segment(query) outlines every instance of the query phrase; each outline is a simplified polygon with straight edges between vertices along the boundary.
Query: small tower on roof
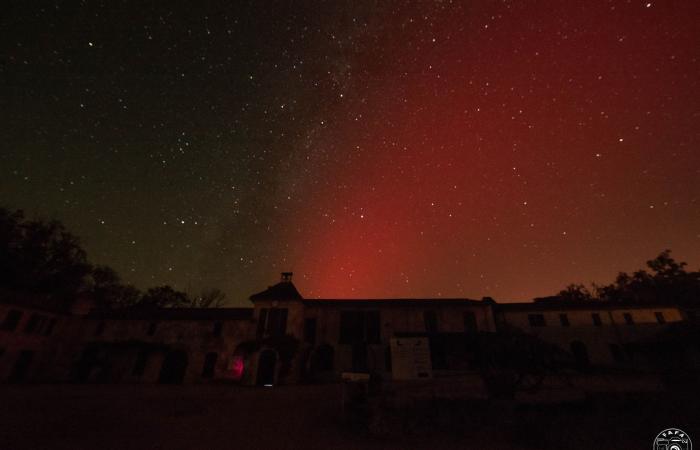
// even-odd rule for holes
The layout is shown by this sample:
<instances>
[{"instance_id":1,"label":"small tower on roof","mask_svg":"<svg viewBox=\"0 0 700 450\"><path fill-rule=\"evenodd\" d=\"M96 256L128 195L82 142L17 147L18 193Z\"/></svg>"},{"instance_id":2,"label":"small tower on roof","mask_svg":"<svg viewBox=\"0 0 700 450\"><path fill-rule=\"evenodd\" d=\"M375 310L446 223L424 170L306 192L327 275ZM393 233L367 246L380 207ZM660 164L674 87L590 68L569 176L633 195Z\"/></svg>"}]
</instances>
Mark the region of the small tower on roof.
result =
<instances>
[{"instance_id":1,"label":"small tower on roof","mask_svg":"<svg viewBox=\"0 0 700 450\"><path fill-rule=\"evenodd\" d=\"M293 274L293 272L282 272L281 275L281 282L286 283L291 283Z\"/></svg>"}]
</instances>

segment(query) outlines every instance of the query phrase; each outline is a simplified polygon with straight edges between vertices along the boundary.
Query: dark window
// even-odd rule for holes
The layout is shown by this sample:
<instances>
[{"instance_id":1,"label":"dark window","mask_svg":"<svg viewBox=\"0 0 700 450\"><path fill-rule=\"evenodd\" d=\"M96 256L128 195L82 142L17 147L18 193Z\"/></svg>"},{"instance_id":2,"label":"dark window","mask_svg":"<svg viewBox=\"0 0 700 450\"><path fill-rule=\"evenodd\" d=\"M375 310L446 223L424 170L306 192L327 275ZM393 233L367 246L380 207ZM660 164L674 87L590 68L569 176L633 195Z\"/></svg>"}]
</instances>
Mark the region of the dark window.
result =
<instances>
[{"instance_id":1,"label":"dark window","mask_svg":"<svg viewBox=\"0 0 700 450\"><path fill-rule=\"evenodd\" d=\"M211 378L214 376L216 361L217 363L218 354L214 352L210 352L205 355L205 359L203 368L202 377L205 378Z\"/></svg>"},{"instance_id":2,"label":"dark window","mask_svg":"<svg viewBox=\"0 0 700 450\"><path fill-rule=\"evenodd\" d=\"M370 344L376 344L380 343L380 327L381 329L379 311L365 311L366 337L366 342Z\"/></svg>"},{"instance_id":3,"label":"dark window","mask_svg":"<svg viewBox=\"0 0 700 450\"><path fill-rule=\"evenodd\" d=\"M145 371L148 359L148 352L143 350L138 353L134 367L132 371L132 375L140 377L145 373Z\"/></svg>"},{"instance_id":4,"label":"dark window","mask_svg":"<svg viewBox=\"0 0 700 450\"><path fill-rule=\"evenodd\" d=\"M18 310L13 309L8 312L4 320L1 329L8 331L12 331L16 329L20 321L22 316L22 312Z\"/></svg>"},{"instance_id":5,"label":"dark window","mask_svg":"<svg viewBox=\"0 0 700 450\"><path fill-rule=\"evenodd\" d=\"M602 323L601 318L599 313L592 313L591 315L593 324L596 326L602 326Z\"/></svg>"},{"instance_id":6,"label":"dark window","mask_svg":"<svg viewBox=\"0 0 700 450\"><path fill-rule=\"evenodd\" d=\"M546 326L546 324L545 319L543 314L529 314L528 316L528 320L531 327L542 327Z\"/></svg>"},{"instance_id":7,"label":"dark window","mask_svg":"<svg viewBox=\"0 0 700 450\"><path fill-rule=\"evenodd\" d=\"M104 333L105 327L106 325L104 321L101 321L97 324L94 335L96 336L100 336Z\"/></svg>"},{"instance_id":8,"label":"dark window","mask_svg":"<svg viewBox=\"0 0 700 450\"><path fill-rule=\"evenodd\" d=\"M363 316L361 311L346 311L341 312L340 329L340 337L339 342L342 344L352 344L358 342L362 342L363 340L364 329Z\"/></svg>"},{"instance_id":9,"label":"dark window","mask_svg":"<svg viewBox=\"0 0 700 450\"><path fill-rule=\"evenodd\" d=\"M0 358L4 355L5 351L5 349L4 348L0 348Z\"/></svg>"},{"instance_id":10,"label":"dark window","mask_svg":"<svg viewBox=\"0 0 700 450\"><path fill-rule=\"evenodd\" d=\"M273 336L280 336L286 334L286 326L288 314L288 310L285 308L273 308L269 310L266 330L268 335Z\"/></svg>"},{"instance_id":11,"label":"dark window","mask_svg":"<svg viewBox=\"0 0 700 450\"><path fill-rule=\"evenodd\" d=\"M316 341L316 334L317 318L306 318L304 325L304 342L314 345Z\"/></svg>"},{"instance_id":12,"label":"dark window","mask_svg":"<svg viewBox=\"0 0 700 450\"><path fill-rule=\"evenodd\" d=\"M41 316L37 314L32 314L27 322L27 323L24 330L25 333L30 334L38 330L42 320Z\"/></svg>"},{"instance_id":13,"label":"dark window","mask_svg":"<svg viewBox=\"0 0 700 450\"><path fill-rule=\"evenodd\" d=\"M213 332L213 336L216 337L221 337L222 333L223 326L222 322L215 322L214 325Z\"/></svg>"},{"instance_id":14,"label":"dark window","mask_svg":"<svg viewBox=\"0 0 700 450\"><path fill-rule=\"evenodd\" d=\"M559 314L559 316L560 322L563 327L569 327L570 325L569 319L567 314L561 313L563 314Z\"/></svg>"},{"instance_id":15,"label":"dark window","mask_svg":"<svg viewBox=\"0 0 700 450\"><path fill-rule=\"evenodd\" d=\"M158 326L157 322L151 322L149 325L147 332L147 335L150 336L154 336L157 330L157 326Z\"/></svg>"},{"instance_id":16,"label":"dark window","mask_svg":"<svg viewBox=\"0 0 700 450\"><path fill-rule=\"evenodd\" d=\"M427 310L429 311L424 311L424 323L426 332L430 333L434 333L438 332L438 320L436 311L432 310Z\"/></svg>"},{"instance_id":17,"label":"dark window","mask_svg":"<svg viewBox=\"0 0 700 450\"><path fill-rule=\"evenodd\" d=\"M655 312L655 316L657 321L659 324L663 324L666 323L665 316L664 318L663 312Z\"/></svg>"},{"instance_id":18,"label":"dark window","mask_svg":"<svg viewBox=\"0 0 700 450\"><path fill-rule=\"evenodd\" d=\"M385 368L387 372L392 372L392 362L391 347L387 346L385 350Z\"/></svg>"},{"instance_id":19,"label":"dark window","mask_svg":"<svg viewBox=\"0 0 700 450\"><path fill-rule=\"evenodd\" d=\"M464 328L465 332L474 332L478 331L476 316L473 311L468 311L463 313Z\"/></svg>"},{"instance_id":20,"label":"dark window","mask_svg":"<svg viewBox=\"0 0 700 450\"><path fill-rule=\"evenodd\" d=\"M264 308L260 310L257 326L257 338L260 339L264 336L268 309Z\"/></svg>"},{"instance_id":21,"label":"dark window","mask_svg":"<svg viewBox=\"0 0 700 450\"><path fill-rule=\"evenodd\" d=\"M56 324L57 323L57 319L54 318L49 321L48 325L45 330L44 333L45 336L49 336L51 335Z\"/></svg>"},{"instance_id":22,"label":"dark window","mask_svg":"<svg viewBox=\"0 0 700 450\"><path fill-rule=\"evenodd\" d=\"M633 325L634 323L633 317L632 317L631 313L624 313L623 315L626 325Z\"/></svg>"},{"instance_id":23,"label":"dark window","mask_svg":"<svg viewBox=\"0 0 700 450\"><path fill-rule=\"evenodd\" d=\"M379 311L343 311L341 314L340 339L340 344L350 344L363 343L376 344L380 342L381 335L380 324L380 316Z\"/></svg>"},{"instance_id":24,"label":"dark window","mask_svg":"<svg viewBox=\"0 0 700 450\"><path fill-rule=\"evenodd\" d=\"M611 352L613 358L615 362L620 363L624 361L624 354L621 349L619 345L615 344L609 344L609 348Z\"/></svg>"}]
</instances>

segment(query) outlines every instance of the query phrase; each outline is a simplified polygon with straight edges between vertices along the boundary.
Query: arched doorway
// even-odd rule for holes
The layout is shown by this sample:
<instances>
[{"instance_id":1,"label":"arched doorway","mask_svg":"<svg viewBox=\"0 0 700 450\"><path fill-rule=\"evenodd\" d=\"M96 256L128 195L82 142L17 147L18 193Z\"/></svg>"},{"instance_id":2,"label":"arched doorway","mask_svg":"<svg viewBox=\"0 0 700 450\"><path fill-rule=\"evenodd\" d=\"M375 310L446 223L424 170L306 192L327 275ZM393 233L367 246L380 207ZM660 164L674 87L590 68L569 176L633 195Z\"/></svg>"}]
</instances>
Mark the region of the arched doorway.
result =
<instances>
[{"instance_id":1,"label":"arched doorway","mask_svg":"<svg viewBox=\"0 0 700 450\"><path fill-rule=\"evenodd\" d=\"M277 355L274 350L266 349L261 352L258 359L258 365L256 383L258 386L274 384L275 374L275 369L277 361Z\"/></svg>"},{"instance_id":2,"label":"arched doorway","mask_svg":"<svg viewBox=\"0 0 700 450\"><path fill-rule=\"evenodd\" d=\"M581 369L587 368L590 364L588 353L585 344L580 341L573 341L570 345L571 351L575 359L576 365Z\"/></svg>"},{"instance_id":3,"label":"arched doorway","mask_svg":"<svg viewBox=\"0 0 700 450\"><path fill-rule=\"evenodd\" d=\"M162 365L159 378L159 383L164 384L179 384L183 382L188 362L186 351L179 350L168 352L165 358Z\"/></svg>"}]
</instances>

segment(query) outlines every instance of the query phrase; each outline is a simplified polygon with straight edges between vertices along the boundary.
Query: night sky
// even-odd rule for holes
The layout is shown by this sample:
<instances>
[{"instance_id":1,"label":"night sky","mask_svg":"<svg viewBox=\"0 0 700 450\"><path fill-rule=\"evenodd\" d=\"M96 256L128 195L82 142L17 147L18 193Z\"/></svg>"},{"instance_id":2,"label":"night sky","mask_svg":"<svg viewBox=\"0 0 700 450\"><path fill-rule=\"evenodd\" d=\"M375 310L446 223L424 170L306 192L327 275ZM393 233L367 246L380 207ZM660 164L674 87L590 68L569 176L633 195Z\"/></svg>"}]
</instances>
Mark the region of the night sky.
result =
<instances>
[{"instance_id":1,"label":"night sky","mask_svg":"<svg viewBox=\"0 0 700 450\"><path fill-rule=\"evenodd\" d=\"M113 266L124 280L142 288L165 283L195 293L208 286L226 291L231 305L245 305L247 296L277 281L280 270L295 271L295 284L306 297L493 297L499 300L523 300L554 293L571 282L611 282L617 272L637 270L666 247L693 268L700 266L700 2L694 1L496 1L395 3L374 1L284 2L225 2L215 8L177 2L11 2L0 15L0 206L24 209L30 217L59 219L80 238L92 262Z\"/></svg>"}]
</instances>

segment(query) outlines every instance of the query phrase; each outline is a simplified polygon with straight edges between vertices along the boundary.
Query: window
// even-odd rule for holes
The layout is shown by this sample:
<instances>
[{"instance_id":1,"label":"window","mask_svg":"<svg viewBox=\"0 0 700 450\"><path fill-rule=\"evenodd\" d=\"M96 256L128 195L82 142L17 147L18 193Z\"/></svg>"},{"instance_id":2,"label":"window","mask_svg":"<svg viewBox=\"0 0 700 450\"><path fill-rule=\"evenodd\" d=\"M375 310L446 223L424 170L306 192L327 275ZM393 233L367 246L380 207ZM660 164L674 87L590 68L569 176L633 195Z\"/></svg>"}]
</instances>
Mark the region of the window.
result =
<instances>
[{"instance_id":1,"label":"window","mask_svg":"<svg viewBox=\"0 0 700 450\"><path fill-rule=\"evenodd\" d=\"M475 312L471 311L467 311L463 313L464 331L467 332L477 332L478 329Z\"/></svg>"},{"instance_id":2,"label":"window","mask_svg":"<svg viewBox=\"0 0 700 450\"><path fill-rule=\"evenodd\" d=\"M2 358L3 354L4 356L5 350L4 348L0 348L0 358Z\"/></svg>"},{"instance_id":3,"label":"window","mask_svg":"<svg viewBox=\"0 0 700 450\"><path fill-rule=\"evenodd\" d=\"M317 318L306 318L304 324L304 342L314 345L316 341L316 334Z\"/></svg>"},{"instance_id":4,"label":"window","mask_svg":"<svg viewBox=\"0 0 700 450\"><path fill-rule=\"evenodd\" d=\"M132 375L140 377L145 373L148 358L148 354L144 349L138 353L134 367L132 371Z\"/></svg>"},{"instance_id":5,"label":"window","mask_svg":"<svg viewBox=\"0 0 700 450\"><path fill-rule=\"evenodd\" d=\"M380 343L380 320L379 311L365 311L366 337L366 342L370 344L376 344Z\"/></svg>"},{"instance_id":6,"label":"window","mask_svg":"<svg viewBox=\"0 0 700 450\"><path fill-rule=\"evenodd\" d=\"M531 327L542 327L546 326L546 324L545 319L543 314L529 314L528 316L528 320Z\"/></svg>"},{"instance_id":7,"label":"window","mask_svg":"<svg viewBox=\"0 0 700 450\"><path fill-rule=\"evenodd\" d=\"M655 316L657 321L659 324L663 324L666 323L665 316L664 318L663 312L655 312Z\"/></svg>"},{"instance_id":8,"label":"window","mask_svg":"<svg viewBox=\"0 0 700 450\"><path fill-rule=\"evenodd\" d=\"M596 326L602 326L602 323L601 318L599 313L593 313L591 314L593 325Z\"/></svg>"},{"instance_id":9,"label":"window","mask_svg":"<svg viewBox=\"0 0 700 450\"><path fill-rule=\"evenodd\" d=\"M34 332L38 329L42 320L41 316L37 314L32 314L27 322L26 327L25 325L24 331L25 333L30 334Z\"/></svg>"},{"instance_id":10,"label":"window","mask_svg":"<svg viewBox=\"0 0 700 450\"><path fill-rule=\"evenodd\" d=\"M424 311L424 320L425 328L426 332L431 333L438 333L438 320L436 311L432 310L427 310L429 311Z\"/></svg>"},{"instance_id":11,"label":"window","mask_svg":"<svg viewBox=\"0 0 700 450\"><path fill-rule=\"evenodd\" d=\"M266 330L267 334L271 336L283 336L286 332L286 328L288 313L288 309L284 308L271 308L268 313L267 323Z\"/></svg>"},{"instance_id":12,"label":"window","mask_svg":"<svg viewBox=\"0 0 700 450\"><path fill-rule=\"evenodd\" d=\"M97 325L95 331L94 336L100 336L104 333L105 327L106 325L104 321L100 321Z\"/></svg>"},{"instance_id":13,"label":"window","mask_svg":"<svg viewBox=\"0 0 700 450\"><path fill-rule=\"evenodd\" d=\"M151 322L148 327L147 334L149 336L154 336L157 330L157 326L158 326L157 322Z\"/></svg>"},{"instance_id":14,"label":"window","mask_svg":"<svg viewBox=\"0 0 700 450\"><path fill-rule=\"evenodd\" d=\"M55 326L57 322L57 319L54 318L49 321L48 325L45 330L44 333L45 336L50 336L52 333Z\"/></svg>"},{"instance_id":15,"label":"window","mask_svg":"<svg viewBox=\"0 0 700 450\"><path fill-rule=\"evenodd\" d=\"M570 325L569 319L567 314L563 313L561 314L559 314L559 316L560 322L562 327L569 327Z\"/></svg>"},{"instance_id":16,"label":"window","mask_svg":"<svg viewBox=\"0 0 700 450\"><path fill-rule=\"evenodd\" d=\"M205 359L203 368L202 377L205 378L211 378L214 376L215 368L216 363L218 358L218 354L214 352L210 352L205 355Z\"/></svg>"},{"instance_id":17,"label":"window","mask_svg":"<svg viewBox=\"0 0 700 450\"><path fill-rule=\"evenodd\" d=\"M340 334L340 338L339 342L342 344L350 344L364 341L364 317L361 311L345 311L341 313Z\"/></svg>"},{"instance_id":18,"label":"window","mask_svg":"<svg viewBox=\"0 0 700 450\"><path fill-rule=\"evenodd\" d=\"M17 327L20 321L22 316L22 312L18 310L13 309L8 312L3 322L1 329L8 331L14 331Z\"/></svg>"},{"instance_id":19,"label":"window","mask_svg":"<svg viewBox=\"0 0 700 450\"><path fill-rule=\"evenodd\" d=\"M257 326L257 338L260 339L264 336L265 327L267 318L267 314L268 310L266 308L262 308L260 311Z\"/></svg>"},{"instance_id":20,"label":"window","mask_svg":"<svg viewBox=\"0 0 700 450\"><path fill-rule=\"evenodd\" d=\"M221 337L222 333L223 326L222 322L216 322L214 323L213 332L213 336L216 337Z\"/></svg>"},{"instance_id":21,"label":"window","mask_svg":"<svg viewBox=\"0 0 700 450\"><path fill-rule=\"evenodd\" d=\"M380 342L380 337L381 333L380 326L380 316L379 311L341 311L340 338L339 342L342 344L348 344L365 343L376 344Z\"/></svg>"},{"instance_id":22,"label":"window","mask_svg":"<svg viewBox=\"0 0 700 450\"><path fill-rule=\"evenodd\" d=\"M632 316L631 313L624 313L623 315L626 325L634 325L634 321Z\"/></svg>"}]
</instances>

